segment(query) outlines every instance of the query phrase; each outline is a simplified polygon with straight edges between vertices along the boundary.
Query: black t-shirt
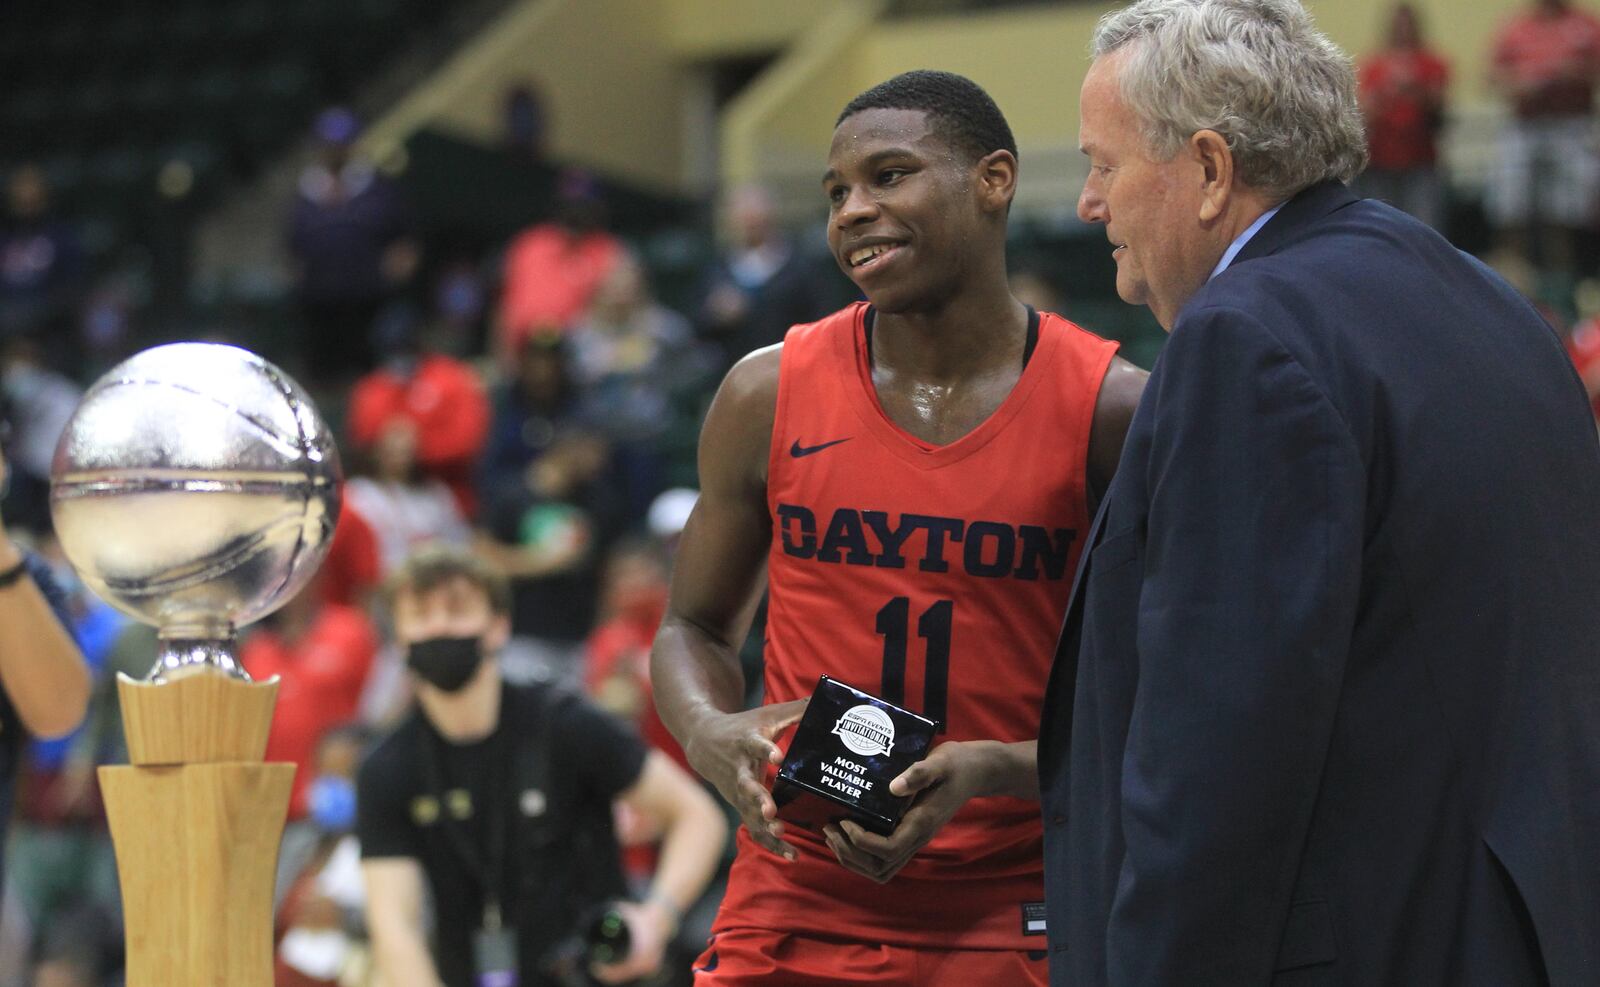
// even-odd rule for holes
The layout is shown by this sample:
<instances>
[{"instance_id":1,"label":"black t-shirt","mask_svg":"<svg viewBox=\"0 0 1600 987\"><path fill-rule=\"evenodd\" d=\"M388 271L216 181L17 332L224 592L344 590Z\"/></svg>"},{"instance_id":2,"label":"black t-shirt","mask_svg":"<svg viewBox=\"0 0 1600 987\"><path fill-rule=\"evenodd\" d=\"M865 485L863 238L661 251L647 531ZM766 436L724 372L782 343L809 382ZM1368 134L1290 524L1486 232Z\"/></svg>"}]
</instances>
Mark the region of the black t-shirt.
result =
<instances>
[{"instance_id":1,"label":"black t-shirt","mask_svg":"<svg viewBox=\"0 0 1600 987\"><path fill-rule=\"evenodd\" d=\"M487 739L471 744L451 744L416 710L365 760L358 777L358 834L364 859L406 857L420 862L435 902L437 934L434 956L446 987L474 987L473 937L484 920L483 861L490 856L491 813L499 813L506 836L504 861L491 869L506 925L516 930L522 987L556 987L538 972L538 959L574 930L579 917L594 905L626 895L611 813L613 799L639 779L647 750L632 730L573 693L551 685L504 686L498 729Z\"/></svg>"}]
</instances>

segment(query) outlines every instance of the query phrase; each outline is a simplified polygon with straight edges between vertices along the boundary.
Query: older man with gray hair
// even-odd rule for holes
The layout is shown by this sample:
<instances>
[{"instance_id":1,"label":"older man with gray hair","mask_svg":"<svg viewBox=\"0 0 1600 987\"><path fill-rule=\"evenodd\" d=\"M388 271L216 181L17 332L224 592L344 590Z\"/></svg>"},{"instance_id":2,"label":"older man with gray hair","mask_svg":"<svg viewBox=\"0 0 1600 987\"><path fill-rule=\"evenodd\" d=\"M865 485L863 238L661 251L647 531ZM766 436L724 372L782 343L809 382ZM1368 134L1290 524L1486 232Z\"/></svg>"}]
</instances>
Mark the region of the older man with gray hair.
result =
<instances>
[{"instance_id":1,"label":"older man with gray hair","mask_svg":"<svg viewBox=\"0 0 1600 987\"><path fill-rule=\"evenodd\" d=\"M1107 228L1122 298L1148 306L1171 334L1132 422L1119 468L1087 541L1047 698L1039 742L1052 984L1126 987L1506 987L1600 984L1600 519L1600 451L1581 388L1553 333L1504 281L1409 216L1346 190L1366 157L1351 65L1295 0L1141 0L1101 20L1081 98L1080 144L1091 162L1078 213Z\"/></svg>"}]
</instances>

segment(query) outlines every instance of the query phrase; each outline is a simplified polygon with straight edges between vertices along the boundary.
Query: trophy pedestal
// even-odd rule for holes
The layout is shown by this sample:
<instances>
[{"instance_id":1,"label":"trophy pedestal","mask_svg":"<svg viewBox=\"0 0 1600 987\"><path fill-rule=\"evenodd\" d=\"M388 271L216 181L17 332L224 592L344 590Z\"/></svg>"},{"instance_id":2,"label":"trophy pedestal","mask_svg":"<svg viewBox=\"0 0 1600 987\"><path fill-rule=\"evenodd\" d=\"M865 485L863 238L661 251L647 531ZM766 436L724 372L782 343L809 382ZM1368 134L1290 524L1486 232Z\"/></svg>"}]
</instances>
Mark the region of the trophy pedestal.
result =
<instances>
[{"instance_id":1,"label":"trophy pedestal","mask_svg":"<svg viewBox=\"0 0 1600 987\"><path fill-rule=\"evenodd\" d=\"M126 924L127 987L272 987L272 903L276 863L295 769L291 764L262 764L277 683L248 683L215 672L199 671L163 683L143 683L120 675L118 685L132 764L98 769L116 855Z\"/></svg>"},{"instance_id":2,"label":"trophy pedestal","mask_svg":"<svg viewBox=\"0 0 1600 987\"><path fill-rule=\"evenodd\" d=\"M100 768L99 776L116 853L124 913L128 987L272 987L272 940L275 867L294 774L294 765L230 762L165 766L116 766Z\"/></svg>"}]
</instances>

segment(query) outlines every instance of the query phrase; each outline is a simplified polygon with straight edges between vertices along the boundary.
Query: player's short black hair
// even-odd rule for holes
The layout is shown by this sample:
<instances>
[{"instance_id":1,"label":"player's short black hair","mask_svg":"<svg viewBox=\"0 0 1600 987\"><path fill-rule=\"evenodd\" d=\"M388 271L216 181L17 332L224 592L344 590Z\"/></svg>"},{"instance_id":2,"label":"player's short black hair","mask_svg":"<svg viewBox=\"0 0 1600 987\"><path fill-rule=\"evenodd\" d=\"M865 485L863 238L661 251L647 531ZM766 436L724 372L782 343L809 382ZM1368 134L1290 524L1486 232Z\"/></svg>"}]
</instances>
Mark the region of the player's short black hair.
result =
<instances>
[{"instance_id":1,"label":"player's short black hair","mask_svg":"<svg viewBox=\"0 0 1600 987\"><path fill-rule=\"evenodd\" d=\"M857 113L871 109L919 110L926 113L935 131L954 147L971 154L975 160L1001 148L1017 155L1016 142L1007 121L993 100L984 89L968 78L949 72L933 70L915 70L900 74L857 95L842 111L835 126Z\"/></svg>"}]
</instances>

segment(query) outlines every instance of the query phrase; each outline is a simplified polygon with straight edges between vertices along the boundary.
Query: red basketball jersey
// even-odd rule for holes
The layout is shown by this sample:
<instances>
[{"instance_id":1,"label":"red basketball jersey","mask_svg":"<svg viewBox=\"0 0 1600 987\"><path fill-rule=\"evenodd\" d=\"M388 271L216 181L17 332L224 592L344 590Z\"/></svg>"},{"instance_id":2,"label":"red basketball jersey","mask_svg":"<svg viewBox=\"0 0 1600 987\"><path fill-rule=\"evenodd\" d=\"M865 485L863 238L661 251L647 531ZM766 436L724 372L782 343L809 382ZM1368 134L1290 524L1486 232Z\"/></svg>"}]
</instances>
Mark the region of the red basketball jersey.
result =
<instances>
[{"instance_id":1,"label":"red basketball jersey","mask_svg":"<svg viewBox=\"0 0 1600 987\"><path fill-rule=\"evenodd\" d=\"M1086 503L1086 457L1098 389L1117 346L1049 313L1038 317L1036 347L1015 387L996 411L969 434L945 446L928 445L900 428L882 411L872 380L862 302L816 323L794 328L784 342L767 483L774 538L770 549L765 694L768 704L808 697L823 673L944 722L939 741L988 739L1012 742L1036 738L1044 690L1088 518ZM881 885L842 869L820 838L796 826L786 829L801 858L790 865L752 844L744 829L717 928L755 926L883 943L974 949L1043 949L1043 936L1025 934L1024 905L1042 901L1042 822L1035 802L992 797L972 801L890 883Z\"/></svg>"}]
</instances>

